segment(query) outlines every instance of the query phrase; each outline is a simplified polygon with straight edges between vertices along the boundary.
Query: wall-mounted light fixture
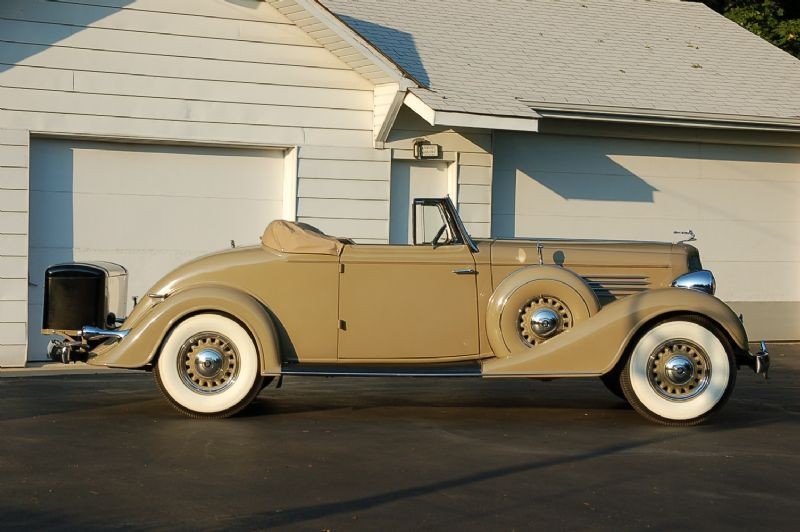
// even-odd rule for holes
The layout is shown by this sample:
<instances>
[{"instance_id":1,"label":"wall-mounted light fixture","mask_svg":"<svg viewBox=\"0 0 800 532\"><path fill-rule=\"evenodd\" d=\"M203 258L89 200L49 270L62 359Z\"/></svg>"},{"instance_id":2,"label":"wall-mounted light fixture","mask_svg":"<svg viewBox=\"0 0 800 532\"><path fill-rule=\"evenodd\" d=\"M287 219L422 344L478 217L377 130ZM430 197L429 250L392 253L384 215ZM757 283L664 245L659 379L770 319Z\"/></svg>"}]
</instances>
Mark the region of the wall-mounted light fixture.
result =
<instances>
[{"instance_id":1,"label":"wall-mounted light fixture","mask_svg":"<svg viewBox=\"0 0 800 532\"><path fill-rule=\"evenodd\" d=\"M442 150L440 145L431 143L430 141L422 139L424 140L418 140L414 142L413 149L415 159L437 159L442 157Z\"/></svg>"}]
</instances>

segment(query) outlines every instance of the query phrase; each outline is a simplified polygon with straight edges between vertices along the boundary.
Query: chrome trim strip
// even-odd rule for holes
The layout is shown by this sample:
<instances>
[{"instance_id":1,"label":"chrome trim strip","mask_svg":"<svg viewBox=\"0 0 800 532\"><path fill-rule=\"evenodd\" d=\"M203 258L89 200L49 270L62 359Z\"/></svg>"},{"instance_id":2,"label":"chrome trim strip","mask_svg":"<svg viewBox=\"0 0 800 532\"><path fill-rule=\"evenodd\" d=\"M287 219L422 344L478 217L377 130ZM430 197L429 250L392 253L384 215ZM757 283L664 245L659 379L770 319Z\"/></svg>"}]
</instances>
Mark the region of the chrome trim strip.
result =
<instances>
[{"instance_id":1,"label":"chrome trim strip","mask_svg":"<svg viewBox=\"0 0 800 532\"><path fill-rule=\"evenodd\" d=\"M593 287L595 286L599 287L612 286L621 286L625 287L629 286L633 287L642 286L647 286L651 284L647 281L592 281L586 280L587 284Z\"/></svg>"},{"instance_id":2,"label":"chrome trim strip","mask_svg":"<svg viewBox=\"0 0 800 532\"><path fill-rule=\"evenodd\" d=\"M436 372L423 373L407 372L409 373L397 372L360 372L356 371L340 372L308 371L284 370L280 371L282 375L299 376L315 376L334 377L338 376L345 377L421 377L430 378L453 377L482 377L481 372L445 373L434 373Z\"/></svg>"},{"instance_id":3,"label":"chrome trim strip","mask_svg":"<svg viewBox=\"0 0 800 532\"><path fill-rule=\"evenodd\" d=\"M618 280L624 280L629 279L633 281L642 280L646 280L650 278L645 275L585 275L582 277L588 281L592 281L596 280L601 281L607 279L611 281Z\"/></svg>"},{"instance_id":4,"label":"chrome trim strip","mask_svg":"<svg viewBox=\"0 0 800 532\"><path fill-rule=\"evenodd\" d=\"M493 378L540 378L577 377L593 377L600 376L600 373L573 372L565 372L556 374L548 373L519 373L485 374L479 372L447 373L415 373L411 372L407 373L397 372L390 373L376 372L359 372L355 371L349 372L302 371L296 371L283 369L279 375L296 376L333 377L393 377L410 378L414 377L431 378L445 378L450 377L463 378L470 377Z\"/></svg>"},{"instance_id":5,"label":"chrome trim strip","mask_svg":"<svg viewBox=\"0 0 800 532\"><path fill-rule=\"evenodd\" d=\"M610 297L617 298L643 292L649 290L652 284L649 276L631 275L586 275L582 277L587 284L597 296L606 298Z\"/></svg>"}]
</instances>

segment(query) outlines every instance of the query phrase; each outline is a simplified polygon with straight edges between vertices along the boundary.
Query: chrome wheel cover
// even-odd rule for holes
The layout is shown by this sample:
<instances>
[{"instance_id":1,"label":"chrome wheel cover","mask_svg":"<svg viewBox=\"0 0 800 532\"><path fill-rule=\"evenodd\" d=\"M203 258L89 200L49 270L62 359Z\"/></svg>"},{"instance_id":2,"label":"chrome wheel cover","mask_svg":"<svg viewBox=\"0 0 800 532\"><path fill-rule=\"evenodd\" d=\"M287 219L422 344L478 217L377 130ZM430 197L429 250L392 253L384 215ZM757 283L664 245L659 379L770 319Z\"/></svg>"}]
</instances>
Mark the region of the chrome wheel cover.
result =
<instances>
[{"instance_id":1,"label":"chrome wheel cover","mask_svg":"<svg viewBox=\"0 0 800 532\"><path fill-rule=\"evenodd\" d=\"M694 398L703 392L709 384L711 376L711 363L708 355L701 347L692 341L681 339L676 339L663 343L655 349L648 359L647 373L649 382L653 389L663 397L672 401L684 401Z\"/></svg>"},{"instance_id":2,"label":"chrome wheel cover","mask_svg":"<svg viewBox=\"0 0 800 532\"><path fill-rule=\"evenodd\" d=\"M239 354L234 345L227 337L213 332L202 332L191 337L181 346L177 362L178 373L183 383L192 391L203 394L214 394L222 392L233 384L238 376L240 365L240 359Z\"/></svg>"},{"instance_id":3,"label":"chrome wheel cover","mask_svg":"<svg viewBox=\"0 0 800 532\"><path fill-rule=\"evenodd\" d=\"M520 311L519 328L519 334L524 343L530 346L534 346L571 328L573 324L573 319L568 307L558 298L546 294L533 299ZM541 321L543 316L556 322L543 328Z\"/></svg>"}]
</instances>

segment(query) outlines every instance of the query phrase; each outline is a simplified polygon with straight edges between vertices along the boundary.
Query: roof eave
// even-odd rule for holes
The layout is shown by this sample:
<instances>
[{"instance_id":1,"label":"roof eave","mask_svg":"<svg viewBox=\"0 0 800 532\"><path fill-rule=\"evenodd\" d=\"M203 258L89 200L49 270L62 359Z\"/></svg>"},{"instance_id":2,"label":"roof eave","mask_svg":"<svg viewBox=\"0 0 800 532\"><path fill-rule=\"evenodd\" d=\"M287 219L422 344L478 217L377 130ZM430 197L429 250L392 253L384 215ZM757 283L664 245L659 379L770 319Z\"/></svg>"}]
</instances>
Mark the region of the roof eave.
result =
<instances>
[{"instance_id":1,"label":"roof eave","mask_svg":"<svg viewBox=\"0 0 800 532\"><path fill-rule=\"evenodd\" d=\"M573 106L541 103L530 103L531 109L535 110L543 119L598 122L708 129L741 130L800 133L800 119L721 114L680 111L653 110L577 105Z\"/></svg>"},{"instance_id":2,"label":"roof eave","mask_svg":"<svg viewBox=\"0 0 800 532\"><path fill-rule=\"evenodd\" d=\"M337 37L361 56L367 59L385 75L387 79L400 85L401 90L418 86L415 81L385 54L376 48L353 28L348 25L334 13L317 0L269 0L272 4L285 14L294 9L293 4L309 16L325 25L329 29L335 33ZM359 67L354 70L360 71ZM375 83L380 84L381 80ZM296 16L296 11L292 14Z\"/></svg>"},{"instance_id":3,"label":"roof eave","mask_svg":"<svg viewBox=\"0 0 800 532\"><path fill-rule=\"evenodd\" d=\"M529 117L491 115L476 113L435 110L412 92L407 92L403 103L410 108L428 123L433 126L495 130L502 130L532 132L538 132L538 114L534 113Z\"/></svg>"}]
</instances>

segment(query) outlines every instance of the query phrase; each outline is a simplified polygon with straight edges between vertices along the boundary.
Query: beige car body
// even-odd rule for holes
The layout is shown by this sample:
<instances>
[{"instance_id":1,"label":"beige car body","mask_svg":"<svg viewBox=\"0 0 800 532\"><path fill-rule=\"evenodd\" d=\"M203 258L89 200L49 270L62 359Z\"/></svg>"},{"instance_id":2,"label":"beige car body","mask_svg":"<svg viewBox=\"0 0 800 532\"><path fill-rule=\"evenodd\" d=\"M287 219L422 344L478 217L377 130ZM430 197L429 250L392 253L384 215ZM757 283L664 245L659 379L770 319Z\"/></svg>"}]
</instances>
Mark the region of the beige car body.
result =
<instances>
[{"instance_id":1,"label":"beige car body","mask_svg":"<svg viewBox=\"0 0 800 532\"><path fill-rule=\"evenodd\" d=\"M566 240L478 240L476 253L465 242L442 245L378 245L342 244L339 254L289 253L264 245L230 250L202 257L182 266L163 278L144 296L120 328L130 331L121 341L109 340L89 352L89 364L119 368L148 369L153 365L165 337L176 324L197 313L220 313L236 319L250 332L258 350L262 375L281 375L289 364L366 365L432 364L480 361L480 374L486 377L556 377L604 375L619 363L634 336L653 322L675 315L700 315L714 322L737 352L747 353L746 333L738 317L718 298L693 290L671 287L673 281L686 272L697 250L684 244L574 241ZM506 345L500 321L503 311L518 290L534 280L554 293L579 294L584 318L563 333L527 349Z\"/></svg>"}]
</instances>

